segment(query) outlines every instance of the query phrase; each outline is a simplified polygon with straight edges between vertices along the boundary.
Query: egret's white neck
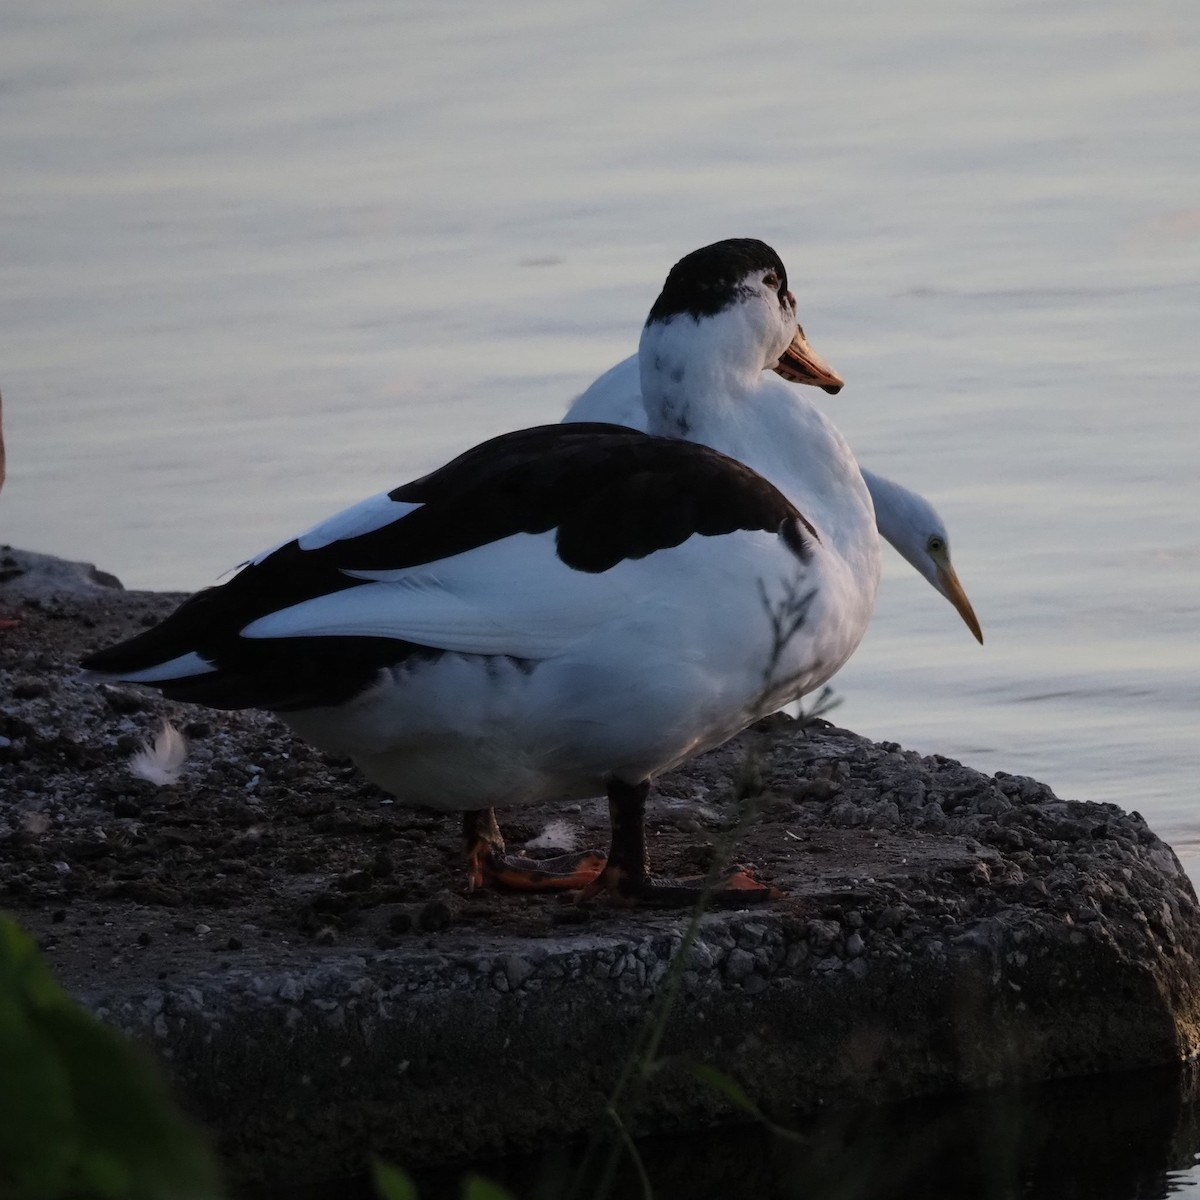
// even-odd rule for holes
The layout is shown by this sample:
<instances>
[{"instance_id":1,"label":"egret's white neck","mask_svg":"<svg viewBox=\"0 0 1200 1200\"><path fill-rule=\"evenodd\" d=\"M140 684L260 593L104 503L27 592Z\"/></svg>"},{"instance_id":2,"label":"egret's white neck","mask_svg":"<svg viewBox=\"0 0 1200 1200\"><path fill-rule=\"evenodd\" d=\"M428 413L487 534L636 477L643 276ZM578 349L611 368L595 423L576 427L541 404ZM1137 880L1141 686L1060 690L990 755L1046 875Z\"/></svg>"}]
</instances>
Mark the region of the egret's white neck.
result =
<instances>
[{"instance_id":1,"label":"egret's white neck","mask_svg":"<svg viewBox=\"0 0 1200 1200\"><path fill-rule=\"evenodd\" d=\"M898 550L908 530L914 525L915 505L917 498L915 494L896 482L862 468L862 474L874 501L878 526L882 535Z\"/></svg>"},{"instance_id":2,"label":"egret's white neck","mask_svg":"<svg viewBox=\"0 0 1200 1200\"><path fill-rule=\"evenodd\" d=\"M940 518L927 500L896 482L863 469L862 474L873 500L879 532L917 571L930 581L934 581L934 564L926 549L928 539L935 534L947 542L947 534Z\"/></svg>"}]
</instances>

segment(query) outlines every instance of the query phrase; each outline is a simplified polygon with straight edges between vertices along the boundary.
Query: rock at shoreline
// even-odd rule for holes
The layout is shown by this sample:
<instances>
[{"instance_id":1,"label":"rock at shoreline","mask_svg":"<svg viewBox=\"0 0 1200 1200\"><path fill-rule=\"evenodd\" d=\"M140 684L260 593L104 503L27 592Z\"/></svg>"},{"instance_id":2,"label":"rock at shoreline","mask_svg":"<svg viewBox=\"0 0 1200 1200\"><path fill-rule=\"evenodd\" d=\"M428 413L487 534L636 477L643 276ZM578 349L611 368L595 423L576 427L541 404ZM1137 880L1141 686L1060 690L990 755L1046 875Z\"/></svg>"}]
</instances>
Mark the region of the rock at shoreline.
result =
<instances>
[{"instance_id":1,"label":"rock at shoreline","mask_svg":"<svg viewBox=\"0 0 1200 1200\"><path fill-rule=\"evenodd\" d=\"M52 556L16 549L10 546L0 546L0 604L10 607L28 601L51 601L62 596L89 596L105 590L124 590L120 580L90 563L73 562Z\"/></svg>"},{"instance_id":2,"label":"rock at shoreline","mask_svg":"<svg viewBox=\"0 0 1200 1200\"><path fill-rule=\"evenodd\" d=\"M0 636L0 902L37 935L60 979L107 1019L153 1046L243 1175L287 1181L361 1169L367 1146L410 1164L529 1148L582 1131L598 1116L640 1023L679 972L664 1051L719 1066L768 1109L885 1101L895 1097L1179 1061L1200 1049L1199 916L1194 893L1174 854L1137 817L1110 805L1059 800L1045 785L1017 775L984 776L954 761L776 718L660 781L648 820L655 868L671 875L703 872L747 801L759 812L735 856L788 893L775 905L703 917L697 939L679 958L687 914L574 907L547 896L464 895L457 821L399 808L345 764L302 745L268 715L191 710L134 688L99 688L78 679L78 657L164 616L181 597L124 592L72 564L9 552L26 573L0 582L0 610L22 622ZM728 1116L727 1100L684 1070L662 1070L636 1112L639 1130L690 1128ZM600 802L510 813L504 825L512 843L605 845L607 816ZM130 775L129 757L166 716L186 732L191 749L178 784L162 787Z\"/></svg>"}]
</instances>

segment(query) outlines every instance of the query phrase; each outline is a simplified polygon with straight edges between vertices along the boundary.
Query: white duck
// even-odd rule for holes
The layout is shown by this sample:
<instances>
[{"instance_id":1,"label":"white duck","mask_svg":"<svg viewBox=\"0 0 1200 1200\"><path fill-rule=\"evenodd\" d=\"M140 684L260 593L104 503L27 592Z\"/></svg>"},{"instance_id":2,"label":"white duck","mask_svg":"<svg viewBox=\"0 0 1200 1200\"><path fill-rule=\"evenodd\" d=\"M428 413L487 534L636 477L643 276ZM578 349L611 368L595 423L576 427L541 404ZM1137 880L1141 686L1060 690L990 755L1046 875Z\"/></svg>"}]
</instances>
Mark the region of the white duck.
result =
<instances>
[{"instance_id":1,"label":"white duck","mask_svg":"<svg viewBox=\"0 0 1200 1200\"><path fill-rule=\"evenodd\" d=\"M951 561L949 534L942 519L926 497L860 466L862 478L872 499L879 534L953 606L976 639L983 643L980 625ZM563 418L565 422L608 422L642 430L647 428L647 410L641 394L641 372L638 355L633 355L603 373L574 401ZM808 401L768 369L758 376L757 391L764 404L805 405ZM789 376L786 362L779 373ZM695 370L704 370L704 362L697 362Z\"/></svg>"},{"instance_id":2,"label":"white duck","mask_svg":"<svg viewBox=\"0 0 1200 1200\"><path fill-rule=\"evenodd\" d=\"M488 809L608 793L613 825L607 864L595 858L564 865L563 874L630 898L676 900L689 894L651 879L646 858L642 815L651 779L825 682L855 650L870 620L881 568L872 502L849 448L811 404L762 402L759 373L785 358L793 375L835 391L842 383L810 350L797 324L782 262L764 243L740 238L697 250L673 267L641 338L644 398L651 436L609 425L563 424L518 431L484 442L426 477L366 500L250 562L227 583L194 595L161 625L85 661L98 674L153 685L170 697L225 708L269 708L319 748L351 756L367 776L404 803L466 812L474 867L519 871L528 864L506 858Z\"/></svg>"}]
</instances>

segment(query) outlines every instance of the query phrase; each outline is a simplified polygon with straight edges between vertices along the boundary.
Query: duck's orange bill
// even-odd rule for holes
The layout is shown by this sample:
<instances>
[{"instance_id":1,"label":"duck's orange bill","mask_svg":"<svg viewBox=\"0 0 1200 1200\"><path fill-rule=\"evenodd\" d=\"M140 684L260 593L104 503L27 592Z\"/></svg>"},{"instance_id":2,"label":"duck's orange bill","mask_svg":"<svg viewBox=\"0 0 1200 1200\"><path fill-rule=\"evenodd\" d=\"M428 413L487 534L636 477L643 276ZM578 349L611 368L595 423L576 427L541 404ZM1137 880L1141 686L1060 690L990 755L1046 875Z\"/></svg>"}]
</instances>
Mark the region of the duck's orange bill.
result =
<instances>
[{"instance_id":1,"label":"duck's orange bill","mask_svg":"<svg viewBox=\"0 0 1200 1200\"><path fill-rule=\"evenodd\" d=\"M784 378L795 383L816 386L831 394L837 394L844 385L843 379L816 354L807 341L802 330L798 327L795 336L773 369Z\"/></svg>"}]
</instances>

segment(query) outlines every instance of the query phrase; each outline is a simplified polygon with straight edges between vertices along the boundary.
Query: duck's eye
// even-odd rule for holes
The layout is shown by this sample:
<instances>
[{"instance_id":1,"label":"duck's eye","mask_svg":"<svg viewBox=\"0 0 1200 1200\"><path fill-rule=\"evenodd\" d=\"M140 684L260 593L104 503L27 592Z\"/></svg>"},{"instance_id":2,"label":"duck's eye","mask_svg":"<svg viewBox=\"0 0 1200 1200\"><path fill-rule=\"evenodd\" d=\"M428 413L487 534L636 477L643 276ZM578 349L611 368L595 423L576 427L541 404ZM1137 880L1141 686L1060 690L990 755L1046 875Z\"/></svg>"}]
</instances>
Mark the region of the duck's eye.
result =
<instances>
[{"instance_id":1,"label":"duck's eye","mask_svg":"<svg viewBox=\"0 0 1200 1200\"><path fill-rule=\"evenodd\" d=\"M773 271L768 273L763 277L763 282L765 286L772 290L778 290L780 286L780 280L777 274Z\"/></svg>"},{"instance_id":2,"label":"duck's eye","mask_svg":"<svg viewBox=\"0 0 1200 1200\"><path fill-rule=\"evenodd\" d=\"M934 536L929 539L927 547L929 554L935 554L945 553L946 548L946 542L940 537Z\"/></svg>"}]
</instances>

